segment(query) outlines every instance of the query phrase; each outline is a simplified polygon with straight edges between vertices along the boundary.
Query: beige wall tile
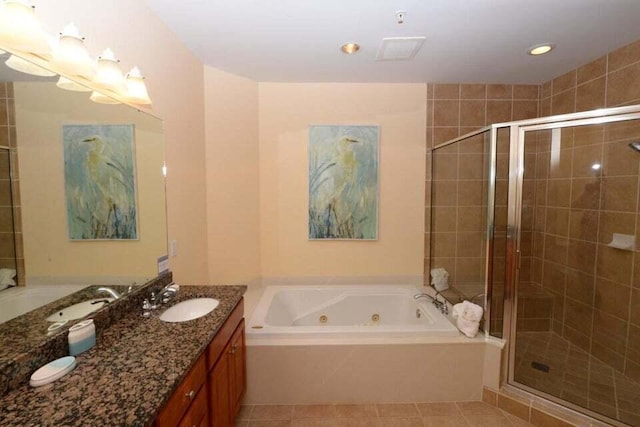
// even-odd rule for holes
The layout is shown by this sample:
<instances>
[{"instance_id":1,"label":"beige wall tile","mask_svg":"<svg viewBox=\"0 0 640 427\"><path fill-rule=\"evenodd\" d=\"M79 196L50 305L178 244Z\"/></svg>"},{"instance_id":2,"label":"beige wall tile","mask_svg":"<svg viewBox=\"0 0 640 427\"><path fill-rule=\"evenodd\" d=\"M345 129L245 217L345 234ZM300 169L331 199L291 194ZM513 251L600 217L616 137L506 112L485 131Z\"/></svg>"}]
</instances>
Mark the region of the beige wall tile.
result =
<instances>
[{"instance_id":1,"label":"beige wall tile","mask_svg":"<svg viewBox=\"0 0 640 427\"><path fill-rule=\"evenodd\" d=\"M600 180L587 178L581 179L579 178L571 180L571 207L577 209L584 209L597 210L600 206L600 197L601 187ZM563 192L562 195L569 196Z\"/></svg>"},{"instance_id":2,"label":"beige wall tile","mask_svg":"<svg viewBox=\"0 0 640 427\"><path fill-rule=\"evenodd\" d=\"M589 63L582 66L577 69L577 84L585 83L586 82L605 75L607 70L607 56L603 56Z\"/></svg>"},{"instance_id":3,"label":"beige wall tile","mask_svg":"<svg viewBox=\"0 0 640 427\"><path fill-rule=\"evenodd\" d=\"M599 243L608 244L612 241L613 233L619 233L631 235L635 235L635 229L636 217L635 213L624 213L618 212L604 211L600 213L599 230Z\"/></svg>"},{"instance_id":4,"label":"beige wall tile","mask_svg":"<svg viewBox=\"0 0 640 427\"><path fill-rule=\"evenodd\" d=\"M582 111L586 111L599 108L604 108L606 104L605 96L606 90L606 77L601 77L599 78L585 83L578 86L576 90L576 106L575 108L576 112Z\"/></svg>"},{"instance_id":5,"label":"beige wall tile","mask_svg":"<svg viewBox=\"0 0 640 427\"><path fill-rule=\"evenodd\" d=\"M609 62L608 67L610 73L621 68L640 61L640 40L639 40L622 47L608 54L608 60Z\"/></svg>"},{"instance_id":6,"label":"beige wall tile","mask_svg":"<svg viewBox=\"0 0 640 427\"><path fill-rule=\"evenodd\" d=\"M253 420L288 420L292 419L293 415L294 405L256 405L253 409L251 416Z\"/></svg>"},{"instance_id":7,"label":"beige wall tile","mask_svg":"<svg viewBox=\"0 0 640 427\"><path fill-rule=\"evenodd\" d=\"M482 181L476 180L467 180L465 181L458 181L458 186L457 193L458 197L457 204L460 206L482 206L482 201L485 196L482 191L483 187ZM501 188L501 193L496 188L496 197L499 193L506 200L506 195L505 188Z\"/></svg>"},{"instance_id":8,"label":"beige wall tile","mask_svg":"<svg viewBox=\"0 0 640 427\"><path fill-rule=\"evenodd\" d=\"M547 233L566 237L569 233L569 209L565 208L548 208L546 212L546 218L545 225Z\"/></svg>"},{"instance_id":9,"label":"beige wall tile","mask_svg":"<svg viewBox=\"0 0 640 427\"><path fill-rule=\"evenodd\" d=\"M553 115L566 114L575 112L576 90L575 88L558 93L559 94L553 95L551 102L551 111Z\"/></svg>"},{"instance_id":10,"label":"beige wall tile","mask_svg":"<svg viewBox=\"0 0 640 427\"><path fill-rule=\"evenodd\" d=\"M564 74L553 79L552 84L553 95L556 95L562 92L572 88L576 86L576 70L572 70Z\"/></svg>"},{"instance_id":11,"label":"beige wall tile","mask_svg":"<svg viewBox=\"0 0 640 427\"><path fill-rule=\"evenodd\" d=\"M522 120L527 119L534 118L538 116L538 109L539 105L538 101L513 101L513 120Z\"/></svg>"},{"instance_id":12,"label":"beige wall tile","mask_svg":"<svg viewBox=\"0 0 640 427\"><path fill-rule=\"evenodd\" d=\"M542 84L541 89L541 98L547 98L551 96L552 94L552 80L550 80Z\"/></svg>"},{"instance_id":13,"label":"beige wall tile","mask_svg":"<svg viewBox=\"0 0 640 427\"><path fill-rule=\"evenodd\" d=\"M570 230L569 237L576 239L596 242L597 238L599 218L599 211L593 210L580 210L572 209L570 216Z\"/></svg>"},{"instance_id":14,"label":"beige wall tile","mask_svg":"<svg viewBox=\"0 0 640 427\"><path fill-rule=\"evenodd\" d=\"M432 214L433 216L433 229L442 232L456 232L456 220L457 216L456 213L457 209L454 207L434 207Z\"/></svg>"},{"instance_id":15,"label":"beige wall tile","mask_svg":"<svg viewBox=\"0 0 640 427\"><path fill-rule=\"evenodd\" d=\"M455 402L435 402L433 403L417 403L416 405L419 411L420 415L425 416L457 416L462 415ZM484 390L483 395L484 397Z\"/></svg>"},{"instance_id":16,"label":"beige wall tile","mask_svg":"<svg viewBox=\"0 0 640 427\"><path fill-rule=\"evenodd\" d=\"M594 305L595 276L591 274L588 274L580 270L569 268L567 272L566 293L567 297L571 298L584 304L590 305Z\"/></svg>"},{"instance_id":17,"label":"beige wall tile","mask_svg":"<svg viewBox=\"0 0 640 427\"><path fill-rule=\"evenodd\" d=\"M488 84L487 87L487 99L507 99L511 100L513 96L513 85L497 84Z\"/></svg>"},{"instance_id":18,"label":"beige wall tile","mask_svg":"<svg viewBox=\"0 0 640 427\"><path fill-rule=\"evenodd\" d=\"M608 74L607 99L607 107L614 107L640 98L640 85L636 82L640 81L640 62L638 62L633 65Z\"/></svg>"},{"instance_id":19,"label":"beige wall tile","mask_svg":"<svg viewBox=\"0 0 640 427\"><path fill-rule=\"evenodd\" d=\"M555 179L549 181L547 191L547 205L553 207L569 207L570 201L570 196L572 189L572 180L568 179ZM583 206L574 206L578 208Z\"/></svg>"},{"instance_id":20,"label":"beige wall tile","mask_svg":"<svg viewBox=\"0 0 640 427\"><path fill-rule=\"evenodd\" d=\"M513 85L513 100L538 100L539 98L540 86L536 85Z\"/></svg>"},{"instance_id":21,"label":"beige wall tile","mask_svg":"<svg viewBox=\"0 0 640 427\"><path fill-rule=\"evenodd\" d=\"M595 308L603 312L624 320L628 319L629 313L629 303L631 295L631 289L629 286L623 285L598 277L596 281L595 304Z\"/></svg>"},{"instance_id":22,"label":"beige wall tile","mask_svg":"<svg viewBox=\"0 0 640 427\"><path fill-rule=\"evenodd\" d=\"M440 151L436 151L433 157L432 165L433 169L433 181L449 180L453 180L457 179L458 173L458 155L452 154L444 154Z\"/></svg>"},{"instance_id":23,"label":"beige wall tile","mask_svg":"<svg viewBox=\"0 0 640 427\"><path fill-rule=\"evenodd\" d=\"M545 235L545 245L544 249L545 253L544 258L546 260L553 261L559 263L566 264L567 260L567 251L569 244L568 239L563 237L549 235Z\"/></svg>"},{"instance_id":24,"label":"beige wall tile","mask_svg":"<svg viewBox=\"0 0 640 427\"><path fill-rule=\"evenodd\" d=\"M460 104L460 126L472 127L473 126L481 127L485 125L485 101L475 101L463 100Z\"/></svg>"},{"instance_id":25,"label":"beige wall tile","mask_svg":"<svg viewBox=\"0 0 640 427\"><path fill-rule=\"evenodd\" d=\"M608 177L603 180L602 191L602 204L601 208L605 210L635 212L637 211L637 194L638 180L637 176L632 176L628 177Z\"/></svg>"},{"instance_id":26,"label":"beige wall tile","mask_svg":"<svg viewBox=\"0 0 640 427\"><path fill-rule=\"evenodd\" d=\"M596 244L584 241L571 239L569 245L567 263L569 267L574 268L587 273L594 273L594 263L597 249Z\"/></svg>"},{"instance_id":27,"label":"beige wall tile","mask_svg":"<svg viewBox=\"0 0 640 427\"><path fill-rule=\"evenodd\" d=\"M451 232L447 233L441 232L432 232L431 252L432 256L437 257L452 258L456 256L456 239L457 233Z\"/></svg>"},{"instance_id":28,"label":"beige wall tile","mask_svg":"<svg viewBox=\"0 0 640 427\"><path fill-rule=\"evenodd\" d=\"M597 276L619 283L619 284L630 285L631 281L632 267L633 260L631 252L623 251L600 244L598 248L596 271Z\"/></svg>"},{"instance_id":29,"label":"beige wall tile","mask_svg":"<svg viewBox=\"0 0 640 427\"><path fill-rule=\"evenodd\" d=\"M503 410L525 420L529 420L529 416L530 406L505 395L499 393L498 398L498 407Z\"/></svg>"},{"instance_id":30,"label":"beige wall tile","mask_svg":"<svg viewBox=\"0 0 640 427\"><path fill-rule=\"evenodd\" d=\"M459 126L460 101L458 100L436 100L434 103L434 126Z\"/></svg>"},{"instance_id":31,"label":"beige wall tile","mask_svg":"<svg viewBox=\"0 0 640 427\"><path fill-rule=\"evenodd\" d=\"M637 175L638 173L638 161L640 158L640 154L634 153L630 148L627 141L622 142L608 143L604 145L603 175L608 176ZM640 124L637 129L640 131Z\"/></svg>"},{"instance_id":32,"label":"beige wall tile","mask_svg":"<svg viewBox=\"0 0 640 427\"><path fill-rule=\"evenodd\" d=\"M510 121L512 116L512 102L510 101L488 100L486 104L486 123L490 124Z\"/></svg>"},{"instance_id":33,"label":"beige wall tile","mask_svg":"<svg viewBox=\"0 0 640 427\"><path fill-rule=\"evenodd\" d=\"M432 202L434 206L456 206L457 202L458 185L458 181L452 180L437 180L432 182L433 187L432 194Z\"/></svg>"},{"instance_id":34,"label":"beige wall tile","mask_svg":"<svg viewBox=\"0 0 640 427\"><path fill-rule=\"evenodd\" d=\"M484 155L480 154L460 154L458 158L458 178L466 180L468 179L477 180L481 180L485 178L487 166L484 163Z\"/></svg>"},{"instance_id":35,"label":"beige wall tile","mask_svg":"<svg viewBox=\"0 0 640 427\"><path fill-rule=\"evenodd\" d=\"M461 99L486 99L486 85L482 84L462 84L460 89Z\"/></svg>"},{"instance_id":36,"label":"beige wall tile","mask_svg":"<svg viewBox=\"0 0 640 427\"><path fill-rule=\"evenodd\" d=\"M459 131L457 126L452 127L433 127L433 146L436 146L440 144L448 141L457 137Z\"/></svg>"},{"instance_id":37,"label":"beige wall tile","mask_svg":"<svg viewBox=\"0 0 640 427\"><path fill-rule=\"evenodd\" d=\"M446 99L456 99L454 100L460 99L460 85L456 84L434 84L434 93L433 97L437 100Z\"/></svg>"}]
</instances>

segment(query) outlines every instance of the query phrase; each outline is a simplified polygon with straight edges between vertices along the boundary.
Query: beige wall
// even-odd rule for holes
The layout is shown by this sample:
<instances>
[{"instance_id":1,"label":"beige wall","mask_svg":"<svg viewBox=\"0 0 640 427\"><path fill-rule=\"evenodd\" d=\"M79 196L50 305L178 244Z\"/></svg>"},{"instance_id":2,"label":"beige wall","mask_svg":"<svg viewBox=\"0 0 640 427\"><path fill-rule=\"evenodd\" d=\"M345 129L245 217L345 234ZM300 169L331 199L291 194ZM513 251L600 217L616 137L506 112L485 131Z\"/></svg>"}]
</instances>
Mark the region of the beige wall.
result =
<instances>
[{"instance_id":1,"label":"beige wall","mask_svg":"<svg viewBox=\"0 0 640 427\"><path fill-rule=\"evenodd\" d=\"M31 283L33 278L71 277L82 282L81 276L98 283L97 277L127 277L147 280L157 275L157 258L167 253L164 183L160 172L164 157L161 121L126 106L96 104L87 99L87 94L61 90L53 83L31 82L15 82L14 86L15 96L15 110L21 194L23 234L27 282ZM135 135L134 145L138 226L138 239L130 241L69 241L65 200L62 126L66 124L133 124Z\"/></svg>"},{"instance_id":2,"label":"beige wall","mask_svg":"<svg viewBox=\"0 0 640 427\"><path fill-rule=\"evenodd\" d=\"M150 94L154 102L153 110L164 119L168 171L167 186L169 239L177 239L179 249L178 256L170 260L176 281L184 284L203 283L207 281L207 252L206 223L204 141L204 108L203 65L152 12L142 0L114 0L107 2L89 2L77 0L61 0L54 2L38 2L37 13L45 29L52 34L58 33L68 23L73 21L80 29L92 54L98 55L105 47L111 47L121 61L122 68L125 72L137 64L145 75Z\"/></svg>"},{"instance_id":3,"label":"beige wall","mask_svg":"<svg viewBox=\"0 0 640 427\"><path fill-rule=\"evenodd\" d=\"M426 84L307 84L261 83L259 87L260 205L260 237L261 269L263 277L302 276L370 276L399 275L418 276L422 275L424 210L423 205L425 167L424 162L425 148ZM312 124L346 124L379 125L381 129L379 175L380 190L379 201L379 237L377 241L308 241L307 207L308 197L307 181L308 165L307 152L308 126Z\"/></svg>"},{"instance_id":4,"label":"beige wall","mask_svg":"<svg viewBox=\"0 0 640 427\"><path fill-rule=\"evenodd\" d=\"M259 242L259 191L258 126L258 86L256 82L205 66L206 163L207 219L209 277L210 283L228 283L247 282L260 277Z\"/></svg>"}]
</instances>

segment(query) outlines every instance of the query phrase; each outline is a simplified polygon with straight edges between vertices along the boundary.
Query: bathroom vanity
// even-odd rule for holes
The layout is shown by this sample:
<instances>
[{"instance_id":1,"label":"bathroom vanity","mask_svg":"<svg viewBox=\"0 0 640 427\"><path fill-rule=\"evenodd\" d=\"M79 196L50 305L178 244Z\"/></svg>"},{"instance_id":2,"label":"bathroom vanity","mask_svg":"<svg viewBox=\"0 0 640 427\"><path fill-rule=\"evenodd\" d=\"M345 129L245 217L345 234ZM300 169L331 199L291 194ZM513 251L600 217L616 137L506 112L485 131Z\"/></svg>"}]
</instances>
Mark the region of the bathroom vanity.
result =
<instances>
[{"instance_id":1,"label":"bathroom vanity","mask_svg":"<svg viewBox=\"0 0 640 427\"><path fill-rule=\"evenodd\" d=\"M24 379L24 383L1 397L0 425L7 426L149 426L230 426L245 388L245 364L243 298L246 286L182 286L174 300L151 313L149 317L141 317L142 309L138 302L99 332L96 347L77 356L77 366L71 373L51 384L36 389L27 385L28 377ZM219 299L219 305L210 313L200 318L180 323L164 323L158 318L166 308L183 300L202 297Z\"/></svg>"},{"instance_id":2,"label":"bathroom vanity","mask_svg":"<svg viewBox=\"0 0 640 427\"><path fill-rule=\"evenodd\" d=\"M233 420L239 409L241 399L246 388L245 340L243 312L243 300L241 300L219 330L204 352L200 355L192 368L179 385L157 417L155 423L156 427L186 426L227 426L233 424Z\"/></svg>"}]
</instances>

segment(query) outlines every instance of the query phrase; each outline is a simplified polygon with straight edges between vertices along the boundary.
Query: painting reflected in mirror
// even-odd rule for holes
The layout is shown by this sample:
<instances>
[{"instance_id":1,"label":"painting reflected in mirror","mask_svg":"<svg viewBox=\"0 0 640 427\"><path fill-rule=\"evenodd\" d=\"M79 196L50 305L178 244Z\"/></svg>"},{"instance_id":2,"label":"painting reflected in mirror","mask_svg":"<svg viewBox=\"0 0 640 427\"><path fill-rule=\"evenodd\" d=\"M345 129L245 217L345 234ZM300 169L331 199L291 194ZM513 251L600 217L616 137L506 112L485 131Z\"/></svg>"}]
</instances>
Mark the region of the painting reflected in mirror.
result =
<instances>
[{"instance_id":1,"label":"painting reflected in mirror","mask_svg":"<svg viewBox=\"0 0 640 427\"><path fill-rule=\"evenodd\" d=\"M128 106L96 103L89 99L90 92L64 90L57 86L58 77L38 77L17 72L4 66L9 54L0 55L0 311L18 316L90 285L115 286L141 284L158 275L157 260L167 253L165 194L163 173L164 155L162 120ZM4 310L2 301L16 309ZM0 323L11 319L0 316ZM17 299L16 294L27 295Z\"/></svg>"}]
</instances>

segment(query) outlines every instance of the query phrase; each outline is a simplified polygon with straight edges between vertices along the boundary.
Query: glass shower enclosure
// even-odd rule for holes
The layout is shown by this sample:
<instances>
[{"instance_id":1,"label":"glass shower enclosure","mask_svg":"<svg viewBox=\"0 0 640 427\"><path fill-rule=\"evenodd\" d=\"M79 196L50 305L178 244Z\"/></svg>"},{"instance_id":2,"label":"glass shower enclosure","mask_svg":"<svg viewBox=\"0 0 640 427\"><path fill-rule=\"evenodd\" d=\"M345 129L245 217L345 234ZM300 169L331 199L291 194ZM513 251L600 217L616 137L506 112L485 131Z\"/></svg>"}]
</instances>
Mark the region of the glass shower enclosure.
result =
<instances>
[{"instance_id":1,"label":"glass shower enclosure","mask_svg":"<svg viewBox=\"0 0 640 427\"><path fill-rule=\"evenodd\" d=\"M489 335L506 338L509 350L508 384L613 424L640 425L640 253L637 240L640 233L640 107L633 106L497 124L437 146L432 151L432 191L430 268L442 267L449 271L452 288L445 295L453 302L464 298L485 305L484 331Z\"/></svg>"}]
</instances>

